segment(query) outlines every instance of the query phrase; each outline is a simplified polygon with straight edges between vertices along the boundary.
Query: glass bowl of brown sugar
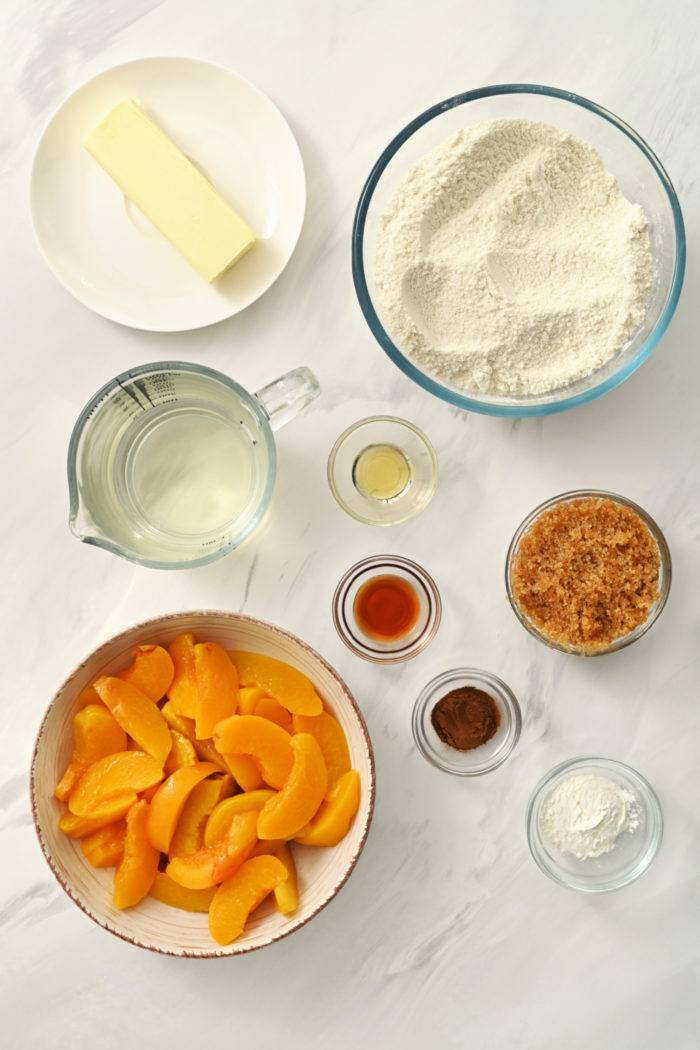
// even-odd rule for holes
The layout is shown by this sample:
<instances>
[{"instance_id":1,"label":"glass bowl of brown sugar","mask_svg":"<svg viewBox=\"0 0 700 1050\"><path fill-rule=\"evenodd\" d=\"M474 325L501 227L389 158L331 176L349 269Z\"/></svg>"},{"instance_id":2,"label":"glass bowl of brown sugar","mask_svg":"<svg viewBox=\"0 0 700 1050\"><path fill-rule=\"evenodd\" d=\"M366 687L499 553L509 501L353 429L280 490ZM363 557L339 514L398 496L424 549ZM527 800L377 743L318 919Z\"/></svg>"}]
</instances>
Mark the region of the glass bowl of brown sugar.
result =
<instances>
[{"instance_id":1,"label":"glass bowl of brown sugar","mask_svg":"<svg viewBox=\"0 0 700 1050\"><path fill-rule=\"evenodd\" d=\"M559 495L536 507L520 525L510 544L506 561L506 586L511 606L523 626L537 639L558 651L583 656L596 656L617 651L640 638L652 626L665 606L671 583L671 556L661 529L645 510L625 497L601 490L576 490Z\"/></svg>"},{"instance_id":2,"label":"glass bowl of brown sugar","mask_svg":"<svg viewBox=\"0 0 700 1050\"><path fill-rule=\"evenodd\" d=\"M489 772L502 764L511 753L519 738L522 720L519 704L511 689L499 678L487 671L463 667L444 672L428 682L418 697L413 710L412 726L415 742L423 757L441 770L460 776L475 776Z\"/></svg>"}]
</instances>

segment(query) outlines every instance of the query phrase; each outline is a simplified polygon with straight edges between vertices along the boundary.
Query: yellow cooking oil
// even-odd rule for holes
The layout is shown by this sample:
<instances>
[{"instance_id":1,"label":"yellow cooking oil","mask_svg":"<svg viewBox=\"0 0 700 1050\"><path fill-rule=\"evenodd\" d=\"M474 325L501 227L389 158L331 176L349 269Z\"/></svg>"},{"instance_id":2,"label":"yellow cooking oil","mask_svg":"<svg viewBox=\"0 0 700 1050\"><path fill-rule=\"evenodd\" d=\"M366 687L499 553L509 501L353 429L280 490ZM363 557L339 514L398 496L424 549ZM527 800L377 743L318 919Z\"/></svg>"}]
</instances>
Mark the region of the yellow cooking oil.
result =
<instances>
[{"instance_id":1,"label":"yellow cooking oil","mask_svg":"<svg viewBox=\"0 0 700 1050\"><path fill-rule=\"evenodd\" d=\"M384 501L389 501L403 494L411 483L411 469L409 461L403 451L394 445L381 443L369 445L361 451L355 460L352 473L353 482L358 491L367 498Z\"/></svg>"}]
</instances>

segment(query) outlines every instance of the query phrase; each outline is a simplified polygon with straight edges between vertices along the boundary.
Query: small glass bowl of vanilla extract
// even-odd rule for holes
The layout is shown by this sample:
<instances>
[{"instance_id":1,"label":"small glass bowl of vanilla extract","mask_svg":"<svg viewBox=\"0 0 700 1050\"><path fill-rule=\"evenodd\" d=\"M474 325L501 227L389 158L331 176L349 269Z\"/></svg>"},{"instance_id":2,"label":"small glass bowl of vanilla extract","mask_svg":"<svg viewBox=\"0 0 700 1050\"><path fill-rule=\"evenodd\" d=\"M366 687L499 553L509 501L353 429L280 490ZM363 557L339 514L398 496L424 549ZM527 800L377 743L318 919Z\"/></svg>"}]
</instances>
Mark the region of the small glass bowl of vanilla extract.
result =
<instances>
[{"instance_id":1,"label":"small glass bowl of vanilla extract","mask_svg":"<svg viewBox=\"0 0 700 1050\"><path fill-rule=\"evenodd\" d=\"M383 663L400 662L414 657L426 647L435 635L441 619L441 600L435 581L420 565L408 559L391 555L381 555L365 559L352 566L339 582L334 595L332 608L334 624L342 640L357 655L372 662Z\"/></svg>"}]
</instances>

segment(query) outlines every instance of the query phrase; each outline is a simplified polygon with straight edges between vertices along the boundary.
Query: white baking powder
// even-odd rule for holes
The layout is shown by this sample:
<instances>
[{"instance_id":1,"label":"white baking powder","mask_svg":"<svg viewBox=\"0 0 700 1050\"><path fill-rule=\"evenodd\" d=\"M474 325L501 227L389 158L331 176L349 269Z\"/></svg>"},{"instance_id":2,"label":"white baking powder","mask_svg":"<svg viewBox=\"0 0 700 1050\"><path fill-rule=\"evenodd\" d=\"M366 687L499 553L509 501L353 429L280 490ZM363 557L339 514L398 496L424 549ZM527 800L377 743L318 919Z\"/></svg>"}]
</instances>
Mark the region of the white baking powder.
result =
<instances>
[{"instance_id":1,"label":"white baking powder","mask_svg":"<svg viewBox=\"0 0 700 1050\"><path fill-rule=\"evenodd\" d=\"M395 193L381 222L376 244L375 279L380 309L390 336L420 367L455 386L491 394L539 393L558 388L599 368L625 344L644 317L650 284L651 265L646 218L641 206L628 203L593 147L547 124L502 119L457 132L415 165Z\"/></svg>"},{"instance_id":2,"label":"white baking powder","mask_svg":"<svg viewBox=\"0 0 700 1050\"><path fill-rule=\"evenodd\" d=\"M580 859L597 857L612 850L623 833L634 830L639 825L639 806L633 794L610 779L601 776L580 774L566 777L557 784L543 802L539 821L542 834L549 844Z\"/></svg>"}]
</instances>

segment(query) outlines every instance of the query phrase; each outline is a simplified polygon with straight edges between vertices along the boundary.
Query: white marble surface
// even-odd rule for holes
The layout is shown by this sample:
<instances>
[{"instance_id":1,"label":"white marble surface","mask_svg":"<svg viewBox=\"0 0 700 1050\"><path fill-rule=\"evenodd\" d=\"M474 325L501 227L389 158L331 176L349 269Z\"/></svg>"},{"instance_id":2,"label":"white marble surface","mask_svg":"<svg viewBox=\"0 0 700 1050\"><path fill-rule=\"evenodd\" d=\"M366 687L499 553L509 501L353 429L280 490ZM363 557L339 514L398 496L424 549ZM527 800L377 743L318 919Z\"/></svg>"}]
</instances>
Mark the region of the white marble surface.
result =
<instances>
[{"instance_id":1,"label":"white marble surface","mask_svg":"<svg viewBox=\"0 0 700 1050\"><path fill-rule=\"evenodd\" d=\"M698 1048L700 1013L700 836L698 832L700 482L697 397L700 369L694 313L698 295L700 12L695 0L597 0L573 6L551 0L322 2L318 0L121 0L4 0L2 44L3 436L2 816L0 1007L4 1045L14 1047L212 1046L228 1040L242 1047L441 1047L521 1050ZM35 732L53 692L82 655L108 636L147 615L196 607L240 610L274 621L307 639L341 672L363 708L376 751L378 794L372 831L356 871L337 899L311 924L280 944L236 961L184 961L145 953L108 935L84 916L60 890L37 847L28 804L28 769ZM376 346L357 305L351 281L349 239L356 200L373 161L395 132L426 106L462 90L515 79L557 85L595 99L629 121L659 154L681 196L690 261L678 311L662 343L639 372L603 399L564 415L519 422L469 415L432 398L399 373ZM224 64L255 83L280 106L299 141L308 176L308 212L298 247L285 273L263 298L231 321L190 334L159 336L112 325L74 301L52 277L33 241L27 206L29 165L40 133L57 104L88 77L116 63L153 54L191 55ZM279 435L279 478L269 524L237 553L202 569L171 573L144 570L75 540L67 530L66 447L76 413L98 386L129 365L178 356L225 370L251 389L299 363L313 367L324 389L312 408ZM526 635L504 601L503 562L510 534L530 507L558 491L587 485L623 492L644 505L662 525L672 550L675 576L668 607L648 637L613 657L587 662L549 652ZM627 760L649 778L661 798L666 825L662 849L647 875L619 893L592 899L558 888L529 859L523 813L533 784L556 762L586 751ZM427 432L439 453L442 482L423 516L385 532L355 523L334 504L325 482L325 462L336 435L357 418L384 411L406 416ZM417 559L435 576L444 600L444 622L431 648L409 664L382 670L353 656L336 637L328 609L336 580L355 559L387 550ZM410 714L416 693L433 674L464 663L502 675L521 699L525 726L516 753L499 771L471 782L445 776L424 763L411 741Z\"/></svg>"}]
</instances>

